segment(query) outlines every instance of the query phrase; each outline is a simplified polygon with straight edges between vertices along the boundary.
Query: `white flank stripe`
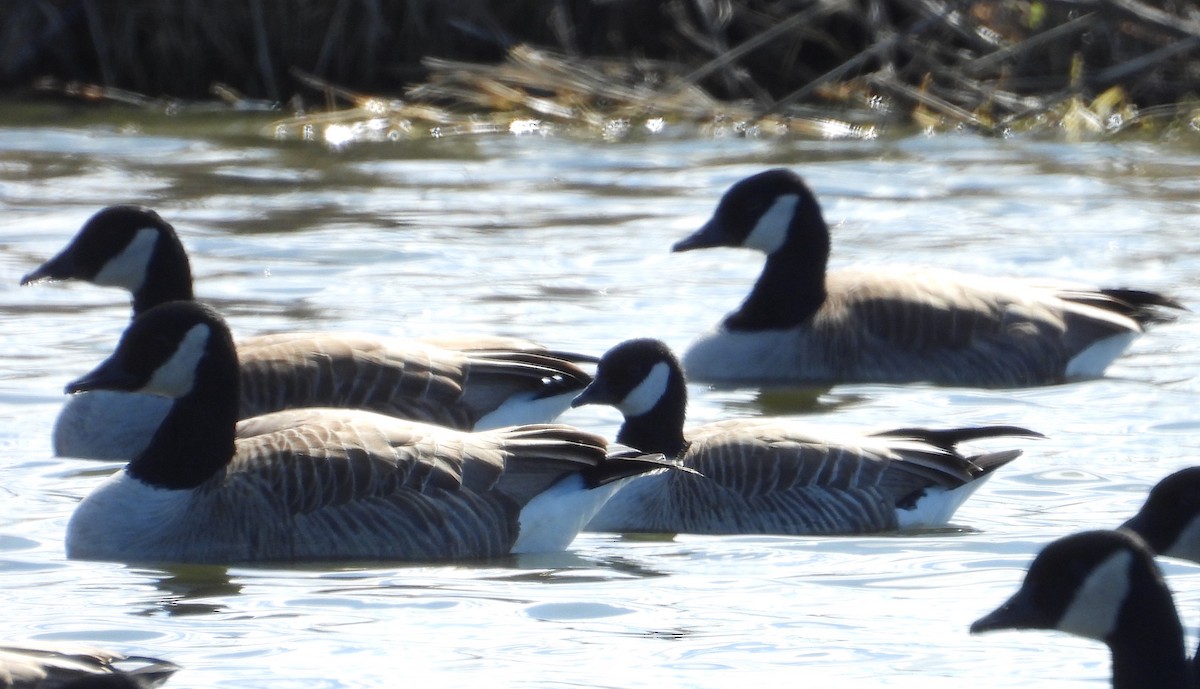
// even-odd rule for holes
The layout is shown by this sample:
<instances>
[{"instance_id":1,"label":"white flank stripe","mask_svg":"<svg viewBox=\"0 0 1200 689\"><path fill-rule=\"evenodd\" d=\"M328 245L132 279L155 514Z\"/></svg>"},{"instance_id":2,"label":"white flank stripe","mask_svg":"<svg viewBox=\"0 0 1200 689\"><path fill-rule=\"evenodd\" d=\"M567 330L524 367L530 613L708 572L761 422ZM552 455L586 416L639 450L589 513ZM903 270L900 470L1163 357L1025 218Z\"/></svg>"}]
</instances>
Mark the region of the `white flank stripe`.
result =
<instances>
[{"instance_id":1,"label":"white flank stripe","mask_svg":"<svg viewBox=\"0 0 1200 689\"><path fill-rule=\"evenodd\" d=\"M533 393L523 393L511 396L501 405L478 420L472 430L477 431L493 429L508 426L543 422L556 418L568 409L577 392L573 392L535 399Z\"/></svg>"},{"instance_id":2,"label":"white flank stripe","mask_svg":"<svg viewBox=\"0 0 1200 689\"><path fill-rule=\"evenodd\" d=\"M538 495L522 509L519 519L520 529L518 539L510 552L515 554L526 553L553 552L566 549L578 534L621 486L630 479L615 481L593 489L587 489L580 474L571 474Z\"/></svg>"},{"instance_id":3,"label":"white flank stripe","mask_svg":"<svg viewBox=\"0 0 1200 689\"><path fill-rule=\"evenodd\" d=\"M1066 378L1091 378L1101 376L1106 368L1128 348L1139 333L1130 332L1109 337L1092 344L1069 361L1065 372Z\"/></svg>"}]
</instances>

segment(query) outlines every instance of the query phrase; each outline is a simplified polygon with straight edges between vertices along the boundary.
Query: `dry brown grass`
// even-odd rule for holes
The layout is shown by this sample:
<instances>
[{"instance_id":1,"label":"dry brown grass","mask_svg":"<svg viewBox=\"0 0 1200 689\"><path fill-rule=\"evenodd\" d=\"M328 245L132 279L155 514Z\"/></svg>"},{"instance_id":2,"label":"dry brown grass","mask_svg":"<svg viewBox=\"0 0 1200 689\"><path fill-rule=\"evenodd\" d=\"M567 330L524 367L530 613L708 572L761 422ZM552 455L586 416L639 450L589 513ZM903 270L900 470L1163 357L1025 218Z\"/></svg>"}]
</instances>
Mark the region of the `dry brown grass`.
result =
<instances>
[{"instance_id":1,"label":"dry brown grass","mask_svg":"<svg viewBox=\"0 0 1200 689\"><path fill-rule=\"evenodd\" d=\"M416 0L15 0L0 4L0 81L12 89L49 75L58 89L69 80L99 86L75 92L135 101L145 94L209 99L219 83L222 97L244 105L251 98L281 103L297 94L319 102L319 109L279 124L276 134L303 136L315 126L350 126L386 138L511 130L515 125L623 135L676 122L770 133L869 135L880 126L966 127L989 135L1034 128L1064 128L1078 135L1113 133L1162 121L1191 123L1200 79L1200 11L1186 0L668 0L516 0L508 2Z\"/></svg>"}]
</instances>

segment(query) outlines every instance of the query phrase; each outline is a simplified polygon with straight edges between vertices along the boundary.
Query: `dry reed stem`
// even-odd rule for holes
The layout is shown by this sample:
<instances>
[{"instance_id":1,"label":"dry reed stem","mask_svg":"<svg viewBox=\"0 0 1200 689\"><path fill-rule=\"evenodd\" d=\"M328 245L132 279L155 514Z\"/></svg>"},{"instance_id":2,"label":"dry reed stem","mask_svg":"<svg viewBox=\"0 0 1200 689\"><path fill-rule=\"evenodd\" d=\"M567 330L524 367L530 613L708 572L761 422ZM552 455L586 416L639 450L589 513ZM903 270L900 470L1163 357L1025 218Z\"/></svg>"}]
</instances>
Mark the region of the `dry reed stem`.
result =
<instances>
[{"instance_id":1,"label":"dry reed stem","mask_svg":"<svg viewBox=\"0 0 1200 689\"><path fill-rule=\"evenodd\" d=\"M133 101L128 93L209 94L214 83L226 84L221 97L282 100L294 89L324 95L327 114L311 121L342 124L391 118L405 135L506 130L506 123L536 121L560 131L601 132L658 121L752 132L830 131L830 121L847 125L965 127L996 134L1012 128L1049 129L1087 120L1095 95L1123 86L1122 131L1139 120L1134 102L1146 108L1188 102L1200 87L1200 10L1188 3L1164 0L1157 7L1140 0L812 0L800 5L762 0L668 0L662 3L604 3L551 0L443 3L420 0L266 0L216 5L198 0L50 0L0 6L0 79L11 86L24 75L46 72L100 87L72 90L91 98ZM1071 79L1072 64L1081 64L1080 79Z\"/></svg>"}]
</instances>

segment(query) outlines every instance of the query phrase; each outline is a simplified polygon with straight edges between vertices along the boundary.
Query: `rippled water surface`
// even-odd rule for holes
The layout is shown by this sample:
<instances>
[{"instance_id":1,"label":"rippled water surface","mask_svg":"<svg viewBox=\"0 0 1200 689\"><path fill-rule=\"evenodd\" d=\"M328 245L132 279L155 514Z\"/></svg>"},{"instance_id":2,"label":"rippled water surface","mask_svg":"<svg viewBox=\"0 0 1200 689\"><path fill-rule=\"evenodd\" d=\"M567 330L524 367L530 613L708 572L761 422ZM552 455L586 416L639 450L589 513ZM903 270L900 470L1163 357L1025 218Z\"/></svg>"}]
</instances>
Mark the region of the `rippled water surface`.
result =
<instances>
[{"instance_id":1,"label":"rippled water surface","mask_svg":"<svg viewBox=\"0 0 1200 689\"><path fill-rule=\"evenodd\" d=\"M116 202L147 203L175 224L191 254L198 296L220 307L240 335L287 329L344 329L408 335L498 332L596 355L622 339L653 334L679 349L741 300L762 264L759 255L730 249L671 255L669 245L702 223L727 185L766 166L789 165L810 180L835 231L834 264L927 263L986 273L1046 276L1163 290L1200 309L1200 148L1189 142L1064 143L948 136L845 143L673 137L618 144L535 137L463 139L333 149L269 140L266 119L226 114L182 118L48 110L0 119L0 340L5 355L0 387L0 600L10 638L82 640L171 659L186 667L170 684L183 687L632 687L743 687L756 680L839 687L916 686L948 687L1104 686L1108 653L1096 643L1044 632L969 637L966 626L1012 593L1030 557L1048 540L1084 528L1114 526L1133 512L1157 478L1196 461L1200 416L1195 407L1200 358L1196 315L1154 329L1101 380L1020 391L850 385L819 392L692 389L691 420L794 413L833 428L1000 423L1029 426L1049 438L992 443L1027 451L972 498L945 532L857 538L682 537L666 540L584 534L567 553L494 562L435 566L277 567L184 567L169 570L65 560L61 535L74 504L118 465L52 457L49 436L64 385L108 354L129 314L124 294L80 283L18 287L19 277L61 247L95 209ZM1200 569L1186 563L1164 562L1193 642L1200 613ZM569 411L563 420L612 435L620 418L611 409Z\"/></svg>"}]
</instances>

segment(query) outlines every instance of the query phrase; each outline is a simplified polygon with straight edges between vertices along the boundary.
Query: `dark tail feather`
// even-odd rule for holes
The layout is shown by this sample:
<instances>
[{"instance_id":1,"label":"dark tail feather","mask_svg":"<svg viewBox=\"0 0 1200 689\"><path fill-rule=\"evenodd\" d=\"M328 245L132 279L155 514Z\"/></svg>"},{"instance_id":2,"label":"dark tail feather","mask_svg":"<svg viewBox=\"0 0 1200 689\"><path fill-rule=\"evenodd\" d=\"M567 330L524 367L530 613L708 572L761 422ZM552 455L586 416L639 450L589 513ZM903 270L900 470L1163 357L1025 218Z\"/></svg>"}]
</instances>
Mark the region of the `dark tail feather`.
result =
<instances>
[{"instance_id":1,"label":"dark tail feather","mask_svg":"<svg viewBox=\"0 0 1200 689\"><path fill-rule=\"evenodd\" d=\"M577 393L585 388L592 380L592 376L578 366L580 355L571 355L542 351L490 350L469 351L470 357L478 361L504 362L511 364L520 364L528 368L531 374L540 374L542 384L535 397L539 399L571 393Z\"/></svg>"},{"instance_id":2,"label":"dark tail feather","mask_svg":"<svg viewBox=\"0 0 1200 689\"><path fill-rule=\"evenodd\" d=\"M1173 321L1176 315L1162 310L1171 309L1181 311L1190 311L1182 303L1170 297L1156 292L1121 288L1104 288L1099 292L1113 301L1102 304L1102 306L1119 312L1135 320L1143 325Z\"/></svg>"},{"instance_id":3,"label":"dark tail feather","mask_svg":"<svg viewBox=\"0 0 1200 689\"><path fill-rule=\"evenodd\" d=\"M915 427L909 427L873 433L876 437L906 438L925 442L950 452L960 443L986 438L1007 437L1046 438L1043 434L1022 427L1003 425L979 426L944 429L934 429Z\"/></svg>"},{"instance_id":4,"label":"dark tail feather","mask_svg":"<svg viewBox=\"0 0 1200 689\"><path fill-rule=\"evenodd\" d=\"M677 460L667 458L661 454L647 454L637 450L613 443L609 445L608 457L606 461L595 467L583 472L588 486L596 487L628 477L664 469L689 473L699 476L699 472L685 466Z\"/></svg>"},{"instance_id":5,"label":"dark tail feather","mask_svg":"<svg viewBox=\"0 0 1200 689\"><path fill-rule=\"evenodd\" d=\"M1008 450L1004 451L992 452L966 457L978 470L978 476L984 476L1009 463L1014 460L1022 454L1022 450Z\"/></svg>"}]
</instances>

